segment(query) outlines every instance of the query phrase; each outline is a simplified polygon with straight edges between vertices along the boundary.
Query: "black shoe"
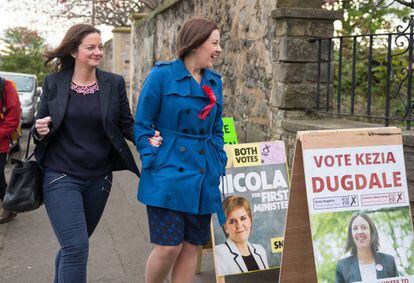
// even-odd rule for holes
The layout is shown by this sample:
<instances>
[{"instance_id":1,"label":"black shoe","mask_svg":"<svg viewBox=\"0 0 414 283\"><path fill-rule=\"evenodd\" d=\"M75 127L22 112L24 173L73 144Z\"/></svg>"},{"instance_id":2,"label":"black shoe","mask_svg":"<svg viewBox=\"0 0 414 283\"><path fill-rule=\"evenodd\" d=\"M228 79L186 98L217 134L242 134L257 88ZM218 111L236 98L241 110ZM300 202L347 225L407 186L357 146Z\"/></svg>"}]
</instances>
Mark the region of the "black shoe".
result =
<instances>
[{"instance_id":1,"label":"black shoe","mask_svg":"<svg viewBox=\"0 0 414 283\"><path fill-rule=\"evenodd\" d=\"M4 210L0 217L0 224L8 223L9 222L18 215L14 212L12 212L5 210Z\"/></svg>"}]
</instances>

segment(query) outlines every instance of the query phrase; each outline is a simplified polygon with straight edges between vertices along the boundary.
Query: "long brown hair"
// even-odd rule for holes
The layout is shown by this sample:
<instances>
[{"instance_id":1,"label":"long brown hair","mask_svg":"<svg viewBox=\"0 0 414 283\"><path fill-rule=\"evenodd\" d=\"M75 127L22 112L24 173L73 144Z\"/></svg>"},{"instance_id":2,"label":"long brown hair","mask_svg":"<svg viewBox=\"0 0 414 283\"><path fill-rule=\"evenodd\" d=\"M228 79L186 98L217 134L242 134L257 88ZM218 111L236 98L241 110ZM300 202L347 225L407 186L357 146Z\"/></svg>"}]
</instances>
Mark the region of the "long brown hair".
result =
<instances>
[{"instance_id":1,"label":"long brown hair","mask_svg":"<svg viewBox=\"0 0 414 283\"><path fill-rule=\"evenodd\" d=\"M193 50L197 48L203 44L209 37L214 30L218 29L218 26L210 20L199 18L195 18L186 22L180 31L177 41L177 49L179 58L183 59L187 55Z\"/></svg>"},{"instance_id":2,"label":"long brown hair","mask_svg":"<svg viewBox=\"0 0 414 283\"><path fill-rule=\"evenodd\" d=\"M88 24L76 24L70 28L66 33L62 41L58 47L54 49L45 51L44 56L46 58L45 65L46 67L50 67L53 71L59 71L67 69L73 68L75 64L75 60L70 53L77 51L79 46L84 38L88 35L94 33L101 34L100 30Z\"/></svg>"},{"instance_id":3,"label":"long brown hair","mask_svg":"<svg viewBox=\"0 0 414 283\"><path fill-rule=\"evenodd\" d=\"M357 248L354 242L352 234L352 226L353 222L358 216L361 217L368 222L370 229L370 238L371 244L370 242L371 249L374 255L378 252L379 248L379 239L378 232L374 223L372 220L365 211L359 211L354 214L350 220L348 228L347 241L346 240L345 252L351 251L352 256L357 254Z\"/></svg>"}]
</instances>

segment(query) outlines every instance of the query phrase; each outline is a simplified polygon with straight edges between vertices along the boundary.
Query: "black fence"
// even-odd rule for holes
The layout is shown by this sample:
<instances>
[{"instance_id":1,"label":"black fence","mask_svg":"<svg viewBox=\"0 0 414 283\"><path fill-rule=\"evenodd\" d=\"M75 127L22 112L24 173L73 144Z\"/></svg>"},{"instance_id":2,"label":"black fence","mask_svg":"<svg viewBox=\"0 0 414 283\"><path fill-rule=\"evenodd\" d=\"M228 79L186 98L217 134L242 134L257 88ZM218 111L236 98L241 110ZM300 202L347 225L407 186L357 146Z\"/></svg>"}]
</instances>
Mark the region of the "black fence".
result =
<instances>
[{"instance_id":1,"label":"black fence","mask_svg":"<svg viewBox=\"0 0 414 283\"><path fill-rule=\"evenodd\" d=\"M413 41L414 17L403 18L403 24L399 25L394 33L378 34L370 34L313 39L317 46L317 80L316 111L334 114L341 116L351 116L373 122L383 122L385 126L394 125L411 129L411 124L413 120L412 107L413 51Z\"/></svg>"}]
</instances>

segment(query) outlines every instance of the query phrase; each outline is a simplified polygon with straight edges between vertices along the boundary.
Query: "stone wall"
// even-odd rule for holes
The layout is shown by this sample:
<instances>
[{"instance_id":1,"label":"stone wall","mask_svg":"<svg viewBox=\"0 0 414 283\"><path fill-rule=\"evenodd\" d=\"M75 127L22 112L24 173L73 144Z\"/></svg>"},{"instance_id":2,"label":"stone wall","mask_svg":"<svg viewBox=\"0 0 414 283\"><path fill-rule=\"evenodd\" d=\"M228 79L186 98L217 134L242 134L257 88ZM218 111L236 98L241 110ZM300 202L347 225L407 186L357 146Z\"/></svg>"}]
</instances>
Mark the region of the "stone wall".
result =
<instances>
[{"instance_id":1,"label":"stone wall","mask_svg":"<svg viewBox=\"0 0 414 283\"><path fill-rule=\"evenodd\" d=\"M111 39L104 43L104 53L103 58L101 62L99 67L104 70L107 71L112 72L113 70L113 40Z\"/></svg>"},{"instance_id":2,"label":"stone wall","mask_svg":"<svg viewBox=\"0 0 414 283\"><path fill-rule=\"evenodd\" d=\"M131 40L131 29L128 27L120 27L112 30L113 35L112 39L107 41L104 45L104 55L100 65L101 69L121 75L125 79L127 94L130 101L132 100L130 89L130 80L131 76L130 71Z\"/></svg>"},{"instance_id":3,"label":"stone wall","mask_svg":"<svg viewBox=\"0 0 414 283\"><path fill-rule=\"evenodd\" d=\"M130 71L130 66L131 44L131 29L128 27L121 27L113 29L113 67L112 72L123 76L125 80L128 97L131 100L132 99L130 89L130 80L131 76Z\"/></svg>"},{"instance_id":4,"label":"stone wall","mask_svg":"<svg viewBox=\"0 0 414 283\"><path fill-rule=\"evenodd\" d=\"M275 87L271 95L273 134L272 136L277 139L282 138L284 134L282 126L282 121L289 119L297 119L306 115L304 109L310 108L314 107L317 87L317 74L318 42L310 40L319 37L329 37L333 35L334 28L333 23L334 20L341 19L342 13L338 11L329 11L321 9L322 1L317 0L305 1L279 0L277 4L277 8L272 13L272 17L275 21L276 29L272 54L274 75L273 80ZM328 63L327 56L321 56L324 62L321 66L321 72L326 73ZM327 54L327 46L321 46L321 54Z\"/></svg>"},{"instance_id":5,"label":"stone wall","mask_svg":"<svg viewBox=\"0 0 414 283\"><path fill-rule=\"evenodd\" d=\"M341 13L321 9L323 0L294 1L290 0L263 0L259 1L241 0L216 1L212 0L167 0L154 11L149 14L138 14L133 16L132 37L131 93L133 94L131 100L134 111L142 83L154 63L159 60L171 60L175 58L175 44L178 31L184 22L193 17L203 17L211 19L220 26L223 53L216 65L216 69L223 75L224 115L234 117L239 140L244 143L282 138L281 121L285 119L303 117L305 108L312 106L316 89L316 49L316 43L309 40L314 37L333 36L333 21L342 17ZM324 63L322 70L327 69Z\"/></svg>"},{"instance_id":6,"label":"stone wall","mask_svg":"<svg viewBox=\"0 0 414 283\"><path fill-rule=\"evenodd\" d=\"M276 2L272 0L251 1L247 0L234 0L222 1L208 0L202 1L196 0L194 1L166 1L155 11L147 15L135 15L135 20L132 26L132 54L133 62L131 66L132 79L131 90L133 94L132 103L135 107L142 83L154 63L159 60L171 60L175 58L175 43L179 28L187 20L193 17L202 17L209 18L218 23L221 33L221 45L224 50L215 67L223 76L224 114L235 118L236 126L240 141L254 141L267 140L271 138L271 126L272 119L270 101L270 94L273 90L273 70L271 50L275 29L274 21L271 17L271 11L276 8Z\"/></svg>"}]
</instances>

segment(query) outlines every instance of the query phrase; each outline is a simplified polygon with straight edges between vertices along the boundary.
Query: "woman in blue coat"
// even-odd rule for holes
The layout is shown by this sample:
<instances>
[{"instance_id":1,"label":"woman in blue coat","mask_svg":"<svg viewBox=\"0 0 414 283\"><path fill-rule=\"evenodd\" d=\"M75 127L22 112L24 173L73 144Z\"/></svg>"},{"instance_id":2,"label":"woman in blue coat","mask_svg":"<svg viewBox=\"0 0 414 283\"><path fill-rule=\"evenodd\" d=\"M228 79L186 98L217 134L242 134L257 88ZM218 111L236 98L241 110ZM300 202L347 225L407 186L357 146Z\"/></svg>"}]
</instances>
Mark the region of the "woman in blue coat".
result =
<instances>
[{"instance_id":1,"label":"woman in blue coat","mask_svg":"<svg viewBox=\"0 0 414 283\"><path fill-rule=\"evenodd\" d=\"M218 187L220 175L225 175L226 155L223 149L222 115L223 105L221 76L210 69L222 50L220 46L220 35L216 24L204 19L192 19L183 26L178 37L178 59L171 62L159 62L150 72L143 85L137 108L134 132L136 145L141 157L142 165L142 175L139 186L138 199L147 206L151 242L155 244L146 264L146 282L162 282L172 268L172 282L192 282L195 272L199 245L207 244L210 234L210 221L212 213L218 213L220 222L224 223L224 215L221 204L221 195ZM158 136L158 140L151 137Z\"/></svg>"}]
</instances>

